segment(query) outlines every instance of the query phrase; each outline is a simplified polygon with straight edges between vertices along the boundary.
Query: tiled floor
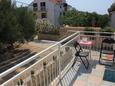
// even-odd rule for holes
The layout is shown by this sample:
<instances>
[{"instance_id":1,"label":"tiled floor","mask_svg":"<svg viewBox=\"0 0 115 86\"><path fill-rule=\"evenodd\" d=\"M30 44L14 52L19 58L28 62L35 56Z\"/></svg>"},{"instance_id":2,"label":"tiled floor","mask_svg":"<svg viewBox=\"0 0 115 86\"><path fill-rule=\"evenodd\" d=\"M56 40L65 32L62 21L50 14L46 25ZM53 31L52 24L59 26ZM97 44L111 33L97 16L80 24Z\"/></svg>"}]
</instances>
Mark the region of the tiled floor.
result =
<instances>
[{"instance_id":1,"label":"tiled floor","mask_svg":"<svg viewBox=\"0 0 115 86\"><path fill-rule=\"evenodd\" d=\"M87 71L84 67L83 64L79 63L81 62L76 62L76 63L73 68L70 68L70 69L67 74L66 74L58 85L59 86L115 86L115 83L110 82L108 81L104 81L103 78L104 73L105 69L105 66L103 65L98 64L98 57L96 56L91 62L90 60L91 64L91 65L89 69Z\"/></svg>"}]
</instances>

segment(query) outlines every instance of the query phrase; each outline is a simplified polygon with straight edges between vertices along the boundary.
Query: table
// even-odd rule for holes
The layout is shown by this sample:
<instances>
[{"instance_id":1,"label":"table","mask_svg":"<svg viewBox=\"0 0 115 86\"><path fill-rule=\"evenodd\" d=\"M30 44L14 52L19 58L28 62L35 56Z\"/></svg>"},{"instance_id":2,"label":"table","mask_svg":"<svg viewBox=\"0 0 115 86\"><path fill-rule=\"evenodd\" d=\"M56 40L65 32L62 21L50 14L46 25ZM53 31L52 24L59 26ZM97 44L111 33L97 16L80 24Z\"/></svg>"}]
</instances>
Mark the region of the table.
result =
<instances>
[{"instance_id":1,"label":"table","mask_svg":"<svg viewBox=\"0 0 115 86\"><path fill-rule=\"evenodd\" d=\"M91 59L91 48L93 44L93 42L91 41L81 41L83 40L79 41L79 43L81 46L85 46L89 47L90 57L90 61Z\"/></svg>"}]
</instances>

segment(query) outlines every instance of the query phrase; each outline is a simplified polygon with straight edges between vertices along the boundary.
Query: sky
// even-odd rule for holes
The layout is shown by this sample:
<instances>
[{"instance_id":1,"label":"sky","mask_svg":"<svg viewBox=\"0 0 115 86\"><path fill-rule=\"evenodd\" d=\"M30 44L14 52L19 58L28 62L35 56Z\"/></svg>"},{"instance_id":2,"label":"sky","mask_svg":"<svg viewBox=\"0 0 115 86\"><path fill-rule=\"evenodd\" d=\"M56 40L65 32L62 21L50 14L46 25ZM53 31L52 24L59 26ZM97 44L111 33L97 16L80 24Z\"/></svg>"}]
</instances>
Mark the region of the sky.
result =
<instances>
[{"instance_id":1,"label":"sky","mask_svg":"<svg viewBox=\"0 0 115 86\"><path fill-rule=\"evenodd\" d=\"M66 0L68 4L72 6L73 8L74 6L77 10L81 11L94 12L101 14L105 14L108 13L107 10L111 5L114 1L115 3L115 0ZM34 0L17 0L19 1L27 3L30 3Z\"/></svg>"},{"instance_id":2,"label":"sky","mask_svg":"<svg viewBox=\"0 0 115 86\"><path fill-rule=\"evenodd\" d=\"M77 10L84 11L92 12L96 12L100 14L104 14L108 13L107 10L111 5L114 1L115 3L115 0L67 0L67 3L71 5L77 9Z\"/></svg>"}]
</instances>

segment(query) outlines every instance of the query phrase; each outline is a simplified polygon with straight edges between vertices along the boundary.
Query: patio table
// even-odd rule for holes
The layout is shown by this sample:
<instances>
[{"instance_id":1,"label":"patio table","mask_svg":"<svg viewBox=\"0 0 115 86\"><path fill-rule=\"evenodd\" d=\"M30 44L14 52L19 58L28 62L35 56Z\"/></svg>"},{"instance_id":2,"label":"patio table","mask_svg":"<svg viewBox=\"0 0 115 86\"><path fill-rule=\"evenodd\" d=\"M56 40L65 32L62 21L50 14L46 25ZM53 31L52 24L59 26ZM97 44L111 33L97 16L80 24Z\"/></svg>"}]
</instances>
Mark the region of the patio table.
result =
<instances>
[{"instance_id":1,"label":"patio table","mask_svg":"<svg viewBox=\"0 0 115 86\"><path fill-rule=\"evenodd\" d=\"M91 61L91 48L93 44L93 42L91 41L81 41L83 40L79 41L79 44L82 46L90 47L89 48L90 57L89 55L90 59Z\"/></svg>"}]
</instances>

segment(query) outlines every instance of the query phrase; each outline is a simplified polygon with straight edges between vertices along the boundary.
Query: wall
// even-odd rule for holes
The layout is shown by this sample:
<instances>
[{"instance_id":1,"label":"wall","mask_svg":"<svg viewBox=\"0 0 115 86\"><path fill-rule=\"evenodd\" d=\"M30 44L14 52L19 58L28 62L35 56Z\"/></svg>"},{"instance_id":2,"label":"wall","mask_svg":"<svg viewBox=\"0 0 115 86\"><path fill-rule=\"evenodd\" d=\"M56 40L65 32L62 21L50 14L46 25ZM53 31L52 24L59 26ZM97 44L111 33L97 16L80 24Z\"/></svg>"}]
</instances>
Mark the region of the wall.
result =
<instances>
[{"instance_id":1,"label":"wall","mask_svg":"<svg viewBox=\"0 0 115 86\"><path fill-rule=\"evenodd\" d=\"M115 27L115 11L111 12L111 25L114 29Z\"/></svg>"},{"instance_id":2,"label":"wall","mask_svg":"<svg viewBox=\"0 0 115 86\"><path fill-rule=\"evenodd\" d=\"M86 27L71 27L67 26L69 27L62 27L62 29L66 30L64 31L71 30L80 31L84 31ZM99 32L101 28L99 27L89 27L87 28L91 28L98 32Z\"/></svg>"},{"instance_id":3,"label":"wall","mask_svg":"<svg viewBox=\"0 0 115 86\"><path fill-rule=\"evenodd\" d=\"M63 5L61 4L55 4L55 3L48 0L33 0L35 1L33 2L38 4L38 11L36 13L39 19L40 17L41 19L41 13L44 11L40 11L40 2L46 2L46 11L45 11L47 14L47 20L49 20L49 22L55 25L59 25L59 19L60 13L63 13ZM30 9L32 9L32 7L27 7ZM65 1L66 0L63 0L63 4ZM31 5L32 5L32 4L31 3ZM60 6L61 6L61 7L60 8Z\"/></svg>"}]
</instances>

